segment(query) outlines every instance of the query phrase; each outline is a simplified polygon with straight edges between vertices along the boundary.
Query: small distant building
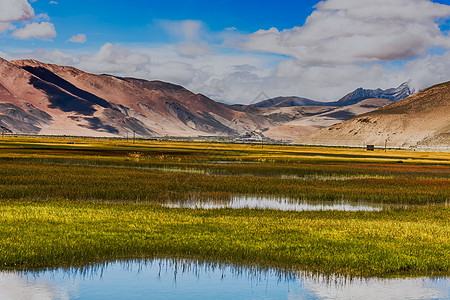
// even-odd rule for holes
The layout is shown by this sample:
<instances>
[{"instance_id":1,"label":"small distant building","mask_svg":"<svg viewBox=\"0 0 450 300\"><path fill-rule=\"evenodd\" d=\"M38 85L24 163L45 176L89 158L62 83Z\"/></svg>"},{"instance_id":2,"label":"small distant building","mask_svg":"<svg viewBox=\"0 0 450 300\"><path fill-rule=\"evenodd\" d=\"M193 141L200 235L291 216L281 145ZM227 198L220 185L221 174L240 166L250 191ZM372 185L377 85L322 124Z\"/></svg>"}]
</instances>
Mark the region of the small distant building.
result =
<instances>
[{"instance_id":1,"label":"small distant building","mask_svg":"<svg viewBox=\"0 0 450 300\"><path fill-rule=\"evenodd\" d=\"M375 145L367 145L367 149L366 147L367 151L375 151Z\"/></svg>"}]
</instances>

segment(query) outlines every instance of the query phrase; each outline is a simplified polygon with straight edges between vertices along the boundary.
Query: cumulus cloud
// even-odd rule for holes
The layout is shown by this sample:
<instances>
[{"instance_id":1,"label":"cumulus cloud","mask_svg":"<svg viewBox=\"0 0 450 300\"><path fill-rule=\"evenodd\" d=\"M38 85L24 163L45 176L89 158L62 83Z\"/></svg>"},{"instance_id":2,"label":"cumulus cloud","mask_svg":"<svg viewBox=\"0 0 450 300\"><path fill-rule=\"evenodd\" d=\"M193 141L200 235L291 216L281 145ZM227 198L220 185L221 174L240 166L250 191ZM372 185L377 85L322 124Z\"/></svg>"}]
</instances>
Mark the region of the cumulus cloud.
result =
<instances>
[{"instance_id":1,"label":"cumulus cloud","mask_svg":"<svg viewBox=\"0 0 450 300\"><path fill-rule=\"evenodd\" d=\"M182 62L166 62L164 63L159 63L153 64L148 68L149 72L147 76L149 76L153 79L156 79L179 84L184 86L188 86L202 75L203 71L194 67L190 64Z\"/></svg>"},{"instance_id":2,"label":"cumulus cloud","mask_svg":"<svg viewBox=\"0 0 450 300\"><path fill-rule=\"evenodd\" d=\"M67 41L71 42L76 43L86 43L87 41L86 35L84 34L78 34L73 36Z\"/></svg>"},{"instance_id":3,"label":"cumulus cloud","mask_svg":"<svg viewBox=\"0 0 450 300\"><path fill-rule=\"evenodd\" d=\"M34 23L27 24L24 28L18 29L13 32L13 36L19 39L28 39L32 38L43 39L47 39L56 37L56 33L55 28L53 24L48 22L43 22L39 23L33 22Z\"/></svg>"},{"instance_id":4,"label":"cumulus cloud","mask_svg":"<svg viewBox=\"0 0 450 300\"><path fill-rule=\"evenodd\" d=\"M47 63L62 65L74 65L77 60L73 55L63 52L59 50L53 50L37 49L37 50L27 53L13 54L7 55L8 59L33 59Z\"/></svg>"},{"instance_id":5,"label":"cumulus cloud","mask_svg":"<svg viewBox=\"0 0 450 300\"><path fill-rule=\"evenodd\" d=\"M27 0L0 0L0 22L6 22L23 21L30 20L34 15L34 11L30 4L29 4Z\"/></svg>"},{"instance_id":6,"label":"cumulus cloud","mask_svg":"<svg viewBox=\"0 0 450 300\"><path fill-rule=\"evenodd\" d=\"M408 62L405 67L402 71L405 75L409 74L412 79L412 83L416 90L426 88L437 83L445 82L450 81L450 51L448 51L441 55L428 55L419 59Z\"/></svg>"},{"instance_id":7,"label":"cumulus cloud","mask_svg":"<svg viewBox=\"0 0 450 300\"><path fill-rule=\"evenodd\" d=\"M332 64L385 61L390 60L400 60L413 58L426 54L429 49L433 47L450 48L450 38L443 34L435 21L439 18L450 18L450 6L436 3L426 0L381 0L377 1L365 0L328 0L317 3L316 10L307 19L304 26L282 31L275 28L258 31L248 37L247 41L241 44L242 49L281 54L292 56L305 64L315 65L320 64Z\"/></svg>"},{"instance_id":8,"label":"cumulus cloud","mask_svg":"<svg viewBox=\"0 0 450 300\"><path fill-rule=\"evenodd\" d=\"M292 59L282 61L267 80L270 84L270 92L277 95L298 95L317 100L324 100L328 101L337 100L349 92L357 88L361 87L373 89L378 88L388 88L395 87L406 81L410 78L408 74L389 73L387 68L381 64L365 65L353 64L337 65L326 65L306 66L297 60Z\"/></svg>"},{"instance_id":9,"label":"cumulus cloud","mask_svg":"<svg viewBox=\"0 0 450 300\"><path fill-rule=\"evenodd\" d=\"M59 50L46 51L41 49L37 49L39 50L34 51L32 57L36 57L36 56L40 58L40 60L50 63L61 65L73 65L75 60L73 56L70 54L65 53Z\"/></svg>"},{"instance_id":10,"label":"cumulus cloud","mask_svg":"<svg viewBox=\"0 0 450 300\"><path fill-rule=\"evenodd\" d=\"M198 56L202 56L212 54L211 50L210 50L208 45L205 43L199 43L201 44L190 42L179 44L176 48L179 55L182 56L190 58L194 58Z\"/></svg>"},{"instance_id":11,"label":"cumulus cloud","mask_svg":"<svg viewBox=\"0 0 450 300\"><path fill-rule=\"evenodd\" d=\"M42 13L36 16L33 9L27 0L0 0L0 33L7 31L14 31L12 35L19 39L27 39L31 38L48 39L56 37L56 32L53 24L48 22L39 22L42 21L47 21L51 18L45 13ZM24 28L18 28L14 23L26 21L33 21L34 22L26 24ZM35 2L34 0L29 2Z\"/></svg>"},{"instance_id":12,"label":"cumulus cloud","mask_svg":"<svg viewBox=\"0 0 450 300\"><path fill-rule=\"evenodd\" d=\"M358 87L374 89L395 87L411 78L416 90L450 79L450 52L449 37L438 26L450 16L450 7L425 0L330 0L320 2L303 26L281 31L275 28L245 35L233 28L225 29L221 32L212 32L200 21L191 20L181 21L160 21L156 24L171 36L171 44L138 48L114 45L110 43L103 45L97 52L79 56L56 51L39 50L27 55L47 62L72 65L88 72L138 77L150 80L161 80L181 84L196 93L202 93L214 99L237 103L251 103L262 91L271 97L282 96L300 96L322 101L336 100ZM83 36L77 35L71 38L71 42L83 40ZM439 48L440 55L434 54L429 50Z\"/></svg>"},{"instance_id":13,"label":"cumulus cloud","mask_svg":"<svg viewBox=\"0 0 450 300\"><path fill-rule=\"evenodd\" d=\"M92 55L85 55L80 57L79 67L87 71L97 73L111 73L118 74L116 73L126 74L135 72L143 68L150 63L150 58L146 55L133 51L128 50L122 47L113 45L110 43L105 43L98 52Z\"/></svg>"},{"instance_id":14,"label":"cumulus cloud","mask_svg":"<svg viewBox=\"0 0 450 300\"><path fill-rule=\"evenodd\" d=\"M40 14L35 16L35 18L34 18L36 21L43 20L47 21L51 19L50 18L47 13L42 13Z\"/></svg>"},{"instance_id":15,"label":"cumulus cloud","mask_svg":"<svg viewBox=\"0 0 450 300\"><path fill-rule=\"evenodd\" d=\"M177 53L181 56L189 58L194 58L200 56L208 55L212 53L210 45L206 40L211 38L211 35L203 22L195 20L173 21L166 21L159 21L157 25L167 32L178 44L176 47Z\"/></svg>"},{"instance_id":16,"label":"cumulus cloud","mask_svg":"<svg viewBox=\"0 0 450 300\"><path fill-rule=\"evenodd\" d=\"M25 0L0 0L0 33L7 31L15 30L15 26L11 22L21 21L31 20L34 16L34 11L30 4Z\"/></svg>"},{"instance_id":17,"label":"cumulus cloud","mask_svg":"<svg viewBox=\"0 0 450 300\"><path fill-rule=\"evenodd\" d=\"M221 74L210 74L202 81L196 81L190 84L190 88L197 90L201 90L201 92L215 99L236 103L252 103L255 98L263 92L269 94L264 86L264 82L266 81L266 77L259 74L252 67L250 70L243 66L234 66L234 70Z\"/></svg>"},{"instance_id":18,"label":"cumulus cloud","mask_svg":"<svg viewBox=\"0 0 450 300\"><path fill-rule=\"evenodd\" d=\"M252 53L228 54L217 54L195 58L184 58L178 55L176 47L170 47L150 49L132 49L105 43L98 52L80 57L59 51L39 50L29 53L17 55L2 55L8 59L33 58L45 62L63 65L72 65L88 72L99 73L109 73L122 76L129 76L151 80L161 80L182 85L196 93L201 93L215 99L236 103L250 103L263 91L270 97L283 96L300 96L322 101L337 100L349 92L359 87L375 89L395 87L409 79L413 79L414 88L418 90L450 79L450 51L442 55L430 55L411 61L394 71L382 64L361 65L357 64L307 66L295 59L289 59L267 65L269 58L264 55L256 55Z\"/></svg>"}]
</instances>

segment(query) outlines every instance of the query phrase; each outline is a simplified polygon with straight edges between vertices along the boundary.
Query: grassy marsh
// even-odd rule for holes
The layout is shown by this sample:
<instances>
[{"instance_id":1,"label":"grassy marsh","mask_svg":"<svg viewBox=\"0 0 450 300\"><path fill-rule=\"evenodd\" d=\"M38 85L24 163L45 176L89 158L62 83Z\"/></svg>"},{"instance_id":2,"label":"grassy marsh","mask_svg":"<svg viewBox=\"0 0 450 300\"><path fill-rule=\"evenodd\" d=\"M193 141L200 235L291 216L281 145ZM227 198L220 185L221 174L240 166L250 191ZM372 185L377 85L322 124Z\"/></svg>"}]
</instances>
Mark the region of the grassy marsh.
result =
<instances>
[{"instance_id":1,"label":"grassy marsh","mask_svg":"<svg viewBox=\"0 0 450 300\"><path fill-rule=\"evenodd\" d=\"M450 275L450 211L448 204L450 197L450 153L425 153L410 151L366 152L360 149L351 149L265 145L263 149L256 145L190 142L139 141L135 144L112 140L10 137L0 140L0 267L5 268L40 268L75 265L109 259L151 257L182 257L335 274L360 276L431 275ZM220 209L210 210L168 209L157 204L190 198L207 199L227 199L236 194L284 197L295 199L321 201L345 201L418 205L408 209L395 209L378 212L339 212L335 211L295 212Z\"/></svg>"},{"instance_id":2,"label":"grassy marsh","mask_svg":"<svg viewBox=\"0 0 450 300\"><path fill-rule=\"evenodd\" d=\"M4 201L0 206L1 231L0 258L3 268L41 268L76 265L109 259L159 257L199 258L203 260L220 261L232 263L334 274L360 276L419 275L448 275L450 244L450 208L419 208L398 211L394 210L379 212L288 212L257 210L205 210L171 209L153 205L125 204L107 204L67 201Z\"/></svg>"}]
</instances>

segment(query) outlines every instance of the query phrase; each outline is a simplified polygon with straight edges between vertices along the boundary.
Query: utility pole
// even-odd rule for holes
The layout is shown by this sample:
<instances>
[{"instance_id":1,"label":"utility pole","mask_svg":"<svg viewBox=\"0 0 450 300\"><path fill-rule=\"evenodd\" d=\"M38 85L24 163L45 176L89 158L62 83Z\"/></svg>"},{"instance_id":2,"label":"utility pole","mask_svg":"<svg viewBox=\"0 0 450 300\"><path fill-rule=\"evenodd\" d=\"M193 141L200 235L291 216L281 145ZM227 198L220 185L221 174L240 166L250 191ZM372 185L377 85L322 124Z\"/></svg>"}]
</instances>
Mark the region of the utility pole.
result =
<instances>
[{"instance_id":1,"label":"utility pole","mask_svg":"<svg viewBox=\"0 0 450 300\"><path fill-rule=\"evenodd\" d=\"M135 144L135 140L136 134L135 130L133 130L133 144Z\"/></svg>"},{"instance_id":2,"label":"utility pole","mask_svg":"<svg viewBox=\"0 0 450 300\"><path fill-rule=\"evenodd\" d=\"M126 142L128 142L128 131L126 134Z\"/></svg>"},{"instance_id":3,"label":"utility pole","mask_svg":"<svg viewBox=\"0 0 450 300\"><path fill-rule=\"evenodd\" d=\"M387 138L385 141L385 154L387 151Z\"/></svg>"}]
</instances>

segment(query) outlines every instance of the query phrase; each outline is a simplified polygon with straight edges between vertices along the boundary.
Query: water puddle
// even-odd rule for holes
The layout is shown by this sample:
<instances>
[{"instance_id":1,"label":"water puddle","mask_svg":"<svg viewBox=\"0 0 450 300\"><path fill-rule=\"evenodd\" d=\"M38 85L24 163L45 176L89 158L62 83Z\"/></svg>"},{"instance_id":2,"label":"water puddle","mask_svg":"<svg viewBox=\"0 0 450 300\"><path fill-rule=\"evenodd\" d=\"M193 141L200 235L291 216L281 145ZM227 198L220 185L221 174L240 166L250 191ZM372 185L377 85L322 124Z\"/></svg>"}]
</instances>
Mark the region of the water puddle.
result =
<instances>
[{"instance_id":1,"label":"water puddle","mask_svg":"<svg viewBox=\"0 0 450 300\"><path fill-rule=\"evenodd\" d=\"M296 200L284 198L256 197L245 196L235 197L229 200L185 200L166 204L164 205L171 208L212 209L228 208L237 209L242 209L246 208L251 209L262 209L288 211L323 211L327 210L346 211L380 211L387 207L380 204L352 203L347 201L333 202L320 202Z\"/></svg>"},{"instance_id":2,"label":"water puddle","mask_svg":"<svg viewBox=\"0 0 450 300\"><path fill-rule=\"evenodd\" d=\"M363 299L368 297L372 299L450 299L450 278L366 279L350 280L310 277L300 274L285 274L272 270L257 270L241 267L159 259L149 261L117 262L101 266L78 269L37 272L0 272L0 299L8 300L37 299L202 299Z\"/></svg>"}]
</instances>

